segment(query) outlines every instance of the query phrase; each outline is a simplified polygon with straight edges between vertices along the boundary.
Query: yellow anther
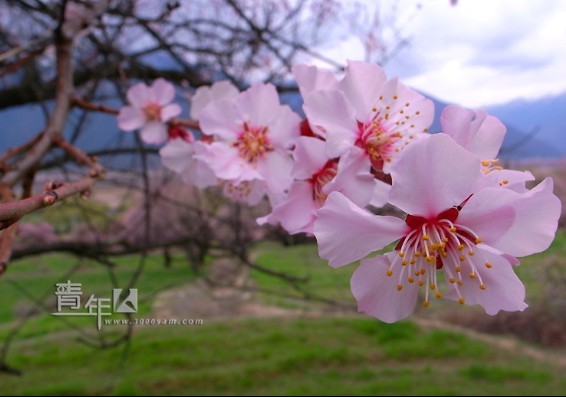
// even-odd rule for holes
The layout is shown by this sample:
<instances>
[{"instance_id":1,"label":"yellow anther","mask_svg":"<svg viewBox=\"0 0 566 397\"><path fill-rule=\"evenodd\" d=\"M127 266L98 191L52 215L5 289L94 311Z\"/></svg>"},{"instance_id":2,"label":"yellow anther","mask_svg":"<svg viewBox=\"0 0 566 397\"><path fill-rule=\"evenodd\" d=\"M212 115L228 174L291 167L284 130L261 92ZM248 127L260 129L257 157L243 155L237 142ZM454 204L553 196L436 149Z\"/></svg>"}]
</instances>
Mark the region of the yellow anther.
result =
<instances>
[{"instance_id":1,"label":"yellow anther","mask_svg":"<svg viewBox=\"0 0 566 397\"><path fill-rule=\"evenodd\" d=\"M463 280L457 280L457 284L460 286L464 285L463 284Z\"/></svg>"},{"instance_id":2,"label":"yellow anther","mask_svg":"<svg viewBox=\"0 0 566 397\"><path fill-rule=\"evenodd\" d=\"M434 284L432 284L428 287L432 290L435 290L436 289L436 285Z\"/></svg>"},{"instance_id":3,"label":"yellow anther","mask_svg":"<svg viewBox=\"0 0 566 397\"><path fill-rule=\"evenodd\" d=\"M470 250L468 253L468 255L472 256L476 253L474 251Z\"/></svg>"},{"instance_id":4,"label":"yellow anther","mask_svg":"<svg viewBox=\"0 0 566 397\"><path fill-rule=\"evenodd\" d=\"M483 240L479 237L478 236L475 240L476 244L479 244L483 242Z\"/></svg>"},{"instance_id":5,"label":"yellow anther","mask_svg":"<svg viewBox=\"0 0 566 397\"><path fill-rule=\"evenodd\" d=\"M504 185L508 184L510 182L507 180L503 180L501 183Z\"/></svg>"},{"instance_id":6,"label":"yellow anther","mask_svg":"<svg viewBox=\"0 0 566 397\"><path fill-rule=\"evenodd\" d=\"M411 276L410 277L409 276L407 280L409 283L413 283L414 282L414 278Z\"/></svg>"},{"instance_id":7,"label":"yellow anther","mask_svg":"<svg viewBox=\"0 0 566 397\"><path fill-rule=\"evenodd\" d=\"M393 273L393 272L390 268L389 271L388 269L386 273L387 275L387 276L391 277Z\"/></svg>"},{"instance_id":8,"label":"yellow anther","mask_svg":"<svg viewBox=\"0 0 566 397\"><path fill-rule=\"evenodd\" d=\"M462 267L458 266L456 267L455 268L456 273L457 272L461 272L461 268Z\"/></svg>"},{"instance_id":9,"label":"yellow anther","mask_svg":"<svg viewBox=\"0 0 566 397\"><path fill-rule=\"evenodd\" d=\"M462 297L460 297L458 301L460 304L464 304L465 303L465 299Z\"/></svg>"},{"instance_id":10,"label":"yellow anther","mask_svg":"<svg viewBox=\"0 0 566 397\"><path fill-rule=\"evenodd\" d=\"M400 283L398 286L397 284L397 290L400 291L404 288L403 287Z\"/></svg>"},{"instance_id":11,"label":"yellow anther","mask_svg":"<svg viewBox=\"0 0 566 397\"><path fill-rule=\"evenodd\" d=\"M443 237L442 240L443 243L446 243L450 240L446 237Z\"/></svg>"},{"instance_id":12,"label":"yellow anther","mask_svg":"<svg viewBox=\"0 0 566 397\"><path fill-rule=\"evenodd\" d=\"M423 305L424 308L428 308L430 306L430 302L429 301L425 301L424 300Z\"/></svg>"},{"instance_id":13,"label":"yellow anther","mask_svg":"<svg viewBox=\"0 0 566 397\"><path fill-rule=\"evenodd\" d=\"M440 245L435 243L434 243L430 245L429 248L435 251L436 249L437 251L439 247L440 249Z\"/></svg>"},{"instance_id":14,"label":"yellow anther","mask_svg":"<svg viewBox=\"0 0 566 397\"><path fill-rule=\"evenodd\" d=\"M412 265L413 265L417 262L416 261L415 259L411 259L409 263Z\"/></svg>"},{"instance_id":15,"label":"yellow anther","mask_svg":"<svg viewBox=\"0 0 566 397\"><path fill-rule=\"evenodd\" d=\"M460 246L459 244L457 248L460 252L461 251L465 248L464 245L460 244Z\"/></svg>"},{"instance_id":16,"label":"yellow anther","mask_svg":"<svg viewBox=\"0 0 566 397\"><path fill-rule=\"evenodd\" d=\"M423 280L419 280L418 284L421 288L424 284L424 281Z\"/></svg>"},{"instance_id":17,"label":"yellow anther","mask_svg":"<svg viewBox=\"0 0 566 397\"><path fill-rule=\"evenodd\" d=\"M405 266L408 264L408 261L404 259L404 261L403 259L401 263L404 267Z\"/></svg>"},{"instance_id":18,"label":"yellow anther","mask_svg":"<svg viewBox=\"0 0 566 397\"><path fill-rule=\"evenodd\" d=\"M488 262L486 262L485 265L485 267L489 269L490 268L492 268L492 264L491 264Z\"/></svg>"},{"instance_id":19,"label":"yellow anther","mask_svg":"<svg viewBox=\"0 0 566 397\"><path fill-rule=\"evenodd\" d=\"M482 284L480 284L479 288L482 290L486 290L486 286Z\"/></svg>"},{"instance_id":20,"label":"yellow anther","mask_svg":"<svg viewBox=\"0 0 566 397\"><path fill-rule=\"evenodd\" d=\"M375 108L374 106L372 109L373 112L376 112L377 110L376 106Z\"/></svg>"},{"instance_id":21,"label":"yellow anther","mask_svg":"<svg viewBox=\"0 0 566 397\"><path fill-rule=\"evenodd\" d=\"M476 277L476 274L473 272L469 274L469 277L473 279L477 278Z\"/></svg>"},{"instance_id":22,"label":"yellow anther","mask_svg":"<svg viewBox=\"0 0 566 397\"><path fill-rule=\"evenodd\" d=\"M456 227L451 227L449 230L450 232L455 233L457 231Z\"/></svg>"},{"instance_id":23,"label":"yellow anther","mask_svg":"<svg viewBox=\"0 0 566 397\"><path fill-rule=\"evenodd\" d=\"M414 255L416 256L414 257L420 257L421 255L422 254L418 251L416 251Z\"/></svg>"},{"instance_id":24,"label":"yellow anther","mask_svg":"<svg viewBox=\"0 0 566 397\"><path fill-rule=\"evenodd\" d=\"M425 275L426 271L425 269L420 269L420 275Z\"/></svg>"},{"instance_id":25,"label":"yellow anther","mask_svg":"<svg viewBox=\"0 0 566 397\"><path fill-rule=\"evenodd\" d=\"M427 256L426 259L427 262L431 264L433 264L435 261L435 257L431 256Z\"/></svg>"},{"instance_id":26,"label":"yellow anther","mask_svg":"<svg viewBox=\"0 0 566 397\"><path fill-rule=\"evenodd\" d=\"M487 160L483 160L482 162L481 160L481 165L485 167L487 167L491 165L491 161Z\"/></svg>"},{"instance_id":27,"label":"yellow anther","mask_svg":"<svg viewBox=\"0 0 566 397\"><path fill-rule=\"evenodd\" d=\"M439 291L437 291L435 295L436 298L438 299L442 298L442 293Z\"/></svg>"},{"instance_id":28,"label":"yellow anther","mask_svg":"<svg viewBox=\"0 0 566 397\"><path fill-rule=\"evenodd\" d=\"M450 278L449 281L452 285L453 284L456 282L455 278Z\"/></svg>"},{"instance_id":29,"label":"yellow anther","mask_svg":"<svg viewBox=\"0 0 566 397\"><path fill-rule=\"evenodd\" d=\"M403 258L405 255L405 253L401 251L398 253L399 257Z\"/></svg>"},{"instance_id":30,"label":"yellow anther","mask_svg":"<svg viewBox=\"0 0 566 397\"><path fill-rule=\"evenodd\" d=\"M465 262L465 258L464 255L461 255L459 258L459 260L463 262L464 260Z\"/></svg>"},{"instance_id":31,"label":"yellow anther","mask_svg":"<svg viewBox=\"0 0 566 397\"><path fill-rule=\"evenodd\" d=\"M396 95L392 97L394 98L392 99L397 100L398 98L398 96Z\"/></svg>"},{"instance_id":32,"label":"yellow anther","mask_svg":"<svg viewBox=\"0 0 566 397\"><path fill-rule=\"evenodd\" d=\"M422 236L423 241L424 240L429 240L429 236L425 234Z\"/></svg>"}]
</instances>

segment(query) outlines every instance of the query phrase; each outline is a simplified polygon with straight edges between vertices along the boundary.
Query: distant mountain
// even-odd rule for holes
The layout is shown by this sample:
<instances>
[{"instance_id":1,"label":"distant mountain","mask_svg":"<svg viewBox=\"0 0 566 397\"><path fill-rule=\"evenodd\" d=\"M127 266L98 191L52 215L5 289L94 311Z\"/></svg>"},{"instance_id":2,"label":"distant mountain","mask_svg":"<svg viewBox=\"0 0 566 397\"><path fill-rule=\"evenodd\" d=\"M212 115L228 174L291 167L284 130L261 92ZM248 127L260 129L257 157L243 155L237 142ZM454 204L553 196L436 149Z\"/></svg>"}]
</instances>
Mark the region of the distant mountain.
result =
<instances>
[{"instance_id":1,"label":"distant mountain","mask_svg":"<svg viewBox=\"0 0 566 397\"><path fill-rule=\"evenodd\" d=\"M506 104L488 107L485 110L501 119L508 128L508 133L502 151L506 157L515 158L556 158L566 156L566 92L556 96L552 96L530 101L522 100L513 101Z\"/></svg>"}]
</instances>

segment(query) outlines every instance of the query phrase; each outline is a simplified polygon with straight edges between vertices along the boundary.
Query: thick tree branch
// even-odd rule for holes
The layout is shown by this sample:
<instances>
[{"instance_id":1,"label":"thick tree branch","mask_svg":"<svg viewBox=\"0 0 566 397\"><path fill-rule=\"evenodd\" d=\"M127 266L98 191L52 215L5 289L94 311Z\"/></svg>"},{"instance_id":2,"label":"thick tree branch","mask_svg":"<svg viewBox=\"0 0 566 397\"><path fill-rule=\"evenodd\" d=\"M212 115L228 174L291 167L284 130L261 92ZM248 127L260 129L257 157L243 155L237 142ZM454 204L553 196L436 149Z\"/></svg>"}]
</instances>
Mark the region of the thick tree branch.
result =
<instances>
[{"instance_id":1,"label":"thick tree branch","mask_svg":"<svg viewBox=\"0 0 566 397\"><path fill-rule=\"evenodd\" d=\"M51 147L53 138L61 133L65 125L70 107L70 101L73 89L72 75L72 40L66 38L62 35L57 35L56 45L57 67L56 97L54 110L51 114L46 127L41 137L27 153L15 165L15 169L8 171L0 180L0 182L10 187L16 185L30 170L38 165L44 155Z\"/></svg>"},{"instance_id":2,"label":"thick tree branch","mask_svg":"<svg viewBox=\"0 0 566 397\"><path fill-rule=\"evenodd\" d=\"M0 204L0 231L14 223L24 216L45 207L50 206L59 201L61 201L70 196L86 192L91 188L99 175L97 172L96 174L87 176L78 181L52 185L47 187L56 187L53 189L49 189L44 192L22 200Z\"/></svg>"}]
</instances>

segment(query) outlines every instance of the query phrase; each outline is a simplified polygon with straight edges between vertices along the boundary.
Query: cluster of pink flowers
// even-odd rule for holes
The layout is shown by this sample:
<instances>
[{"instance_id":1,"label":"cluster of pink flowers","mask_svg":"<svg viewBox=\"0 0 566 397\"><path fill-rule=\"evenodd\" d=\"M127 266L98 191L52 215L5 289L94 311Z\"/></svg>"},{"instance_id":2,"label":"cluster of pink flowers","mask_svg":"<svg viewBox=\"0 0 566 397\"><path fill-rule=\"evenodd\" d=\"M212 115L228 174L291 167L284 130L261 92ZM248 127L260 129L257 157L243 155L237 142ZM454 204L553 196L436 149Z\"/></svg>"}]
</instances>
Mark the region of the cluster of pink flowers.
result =
<instances>
[{"instance_id":1,"label":"cluster of pink flowers","mask_svg":"<svg viewBox=\"0 0 566 397\"><path fill-rule=\"evenodd\" d=\"M160 151L164 165L182 176L185 181L199 187L221 185L228 197L254 205L267 195L272 210L257 223L279 224L290 233L309 233L316 237L320 255L334 268L361 261L351 280L351 288L360 310L385 322L394 322L411 315L420 294L426 308L433 299L445 298L468 304L480 304L489 315L501 311L520 311L526 308L524 287L512 268L520 263L517 258L545 250L553 240L557 227L561 203L553 193L553 181L548 178L529 190L525 184L535 179L530 173L503 169L496 160L505 134L505 127L500 121L482 111L472 111L456 106L446 106L441 115L442 132L428 134L434 115L433 102L394 79L389 79L378 65L350 61L341 80L329 72L312 66L296 65L293 72L304 100L305 121L281 102L273 85L256 83L242 92L226 81L198 89L192 99L190 116L199 122L202 135L200 140L171 120L181 113L181 108L173 103L174 87L160 78L149 88L140 82L128 91L129 106L123 108L118 117L119 126L125 131L139 129L143 140L151 145L169 141ZM405 214L403 218L377 215L369 209L392 205ZM393 243L390 252L369 257Z\"/></svg>"}]
</instances>

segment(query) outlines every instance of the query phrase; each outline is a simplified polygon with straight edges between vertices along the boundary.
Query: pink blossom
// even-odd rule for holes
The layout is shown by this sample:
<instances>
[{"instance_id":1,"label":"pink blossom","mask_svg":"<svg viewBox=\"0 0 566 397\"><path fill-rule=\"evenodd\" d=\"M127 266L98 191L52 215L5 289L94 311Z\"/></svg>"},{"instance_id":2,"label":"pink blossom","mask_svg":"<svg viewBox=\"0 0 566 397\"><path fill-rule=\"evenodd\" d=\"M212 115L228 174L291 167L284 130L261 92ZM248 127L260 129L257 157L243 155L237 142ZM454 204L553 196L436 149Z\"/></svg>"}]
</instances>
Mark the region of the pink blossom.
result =
<instances>
[{"instance_id":1,"label":"pink blossom","mask_svg":"<svg viewBox=\"0 0 566 397\"><path fill-rule=\"evenodd\" d=\"M369 171L369 160L354 153L362 149L353 148L351 152L346 153L340 160L327 158L325 147L325 142L319 139L310 137L299 137L294 152L294 165L292 174L295 179L284 201L275 206L271 214L258 220L260 224L267 222L274 224L280 223L290 234L303 233L312 233L318 210L322 205L331 191L340 191L360 206L366 206L371 200L376 184L375 180Z\"/></svg>"},{"instance_id":2,"label":"pink blossom","mask_svg":"<svg viewBox=\"0 0 566 397\"><path fill-rule=\"evenodd\" d=\"M363 149L363 154L369 158L374 169L388 173L391 165L401 150L412 141L419 138L428 129L433 117L433 103L420 94L404 86L395 79L387 80L385 73L378 65L355 61L349 61L344 78L339 82L337 90L315 90L306 96L303 107L309 121L314 130L322 130L326 132L327 150L330 157L338 157L354 145Z\"/></svg>"},{"instance_id":3,"label":"pink blossom","mask_svg":"<svg viewBox=\"0 0 566 397\"><path fill-rule=\"evenodd\" d=\"M310 92L325 90L334 90L338 89L338 81L335 75L331 71L320 69L314 66L310 66L302 64L297 65L293 66L292 71L302 97L305 98ZM326 135L326 130L319 126L314 126L309 123L308 119L304 119L301 124L301 135L306 136L320 137L325 139Z\"/></svg>"},{"instance_id":4,"label":"pink blossom","mask_svg":"<svg viewBox=\"0 0 566 397\"><path fill-rule=\"evenodd\" d=\"M183 139L179 138L170 140L159 152L163 163L166 167L180 175L185 183L201 188L215 185L217 181L215 175L205 163L195 157L199 153L206 151L203 142L195 141L191 133L187 131L187 138Z\"/></svg>"},{"instance_id":5,"label":"pink blossom","mask_svg":"<svg viewBox=\"0 0 566 397\"><path fill-rule=\"evenodd\" d=\"M264 180L254 179L256 180L243 181L238 184L236 184L230 181L221 181L220 185L222 186L223 194L233 201L244 203L251 206L257 205L265 195L266 189L266 184Z\"/></svg>"},{"instance_id":6,"label":"pink blossom","mask_svg":"<svg viewBox=\"0 0 566 397\"><path fill-rule=\"evenodd\" d=\"M293 163L289 151L299 134L300 118L287 106L281 106L275 86L264 84L256 84L236 97L210 102L200 113L200 125L205 134L214 136L215 141L207 146L207 153L199 156L212 170L219 179L231 182L235 187L244 181L261 180L265 182L266 191L272 204L278 203L284 196L292 181L291 170Z\"/></svg>"},{"instance_id":7,"label":"pink blossom","mask_svg":"<svg viewBox=\"0 0 566 397\"><path fill-rule=\"evenodd\" d=\"M484 110L471 111L456 105L449 105L443 111L441 117L442 131L453 138L455 142L477 156L481 160L482 171L487 177L479 180L480 186L486 187L493 186L500 186L520 191L525 191L525 182L535 180L534 176L530 172L505 169L501 166L497 157L505 136L506 129L502 122L495 117L487 114Z\"/></svg>"},{"instance_id":8,"label":"pink blossom","mask_svg":"<svg viewBox=\"0 0 566 397\"><path fill-rule=\"evenodd\" d=\"M327 90L334 90L338 89L338 81L332 71L320 69L315 66L302 64L297 64L292 67L292 71L299 88L301 95L304 97L314 91Z\"/></svg>"},{"instance_id":9,"label":"pink blossom","mask_svg":"<svg viewBox=\"0 0 566 397\"><path fill-rule=\"evenodd\" d=\"M129 89L127 93L128 101L131 105L121 108L117 118L119 128L125 131L132 131L140 128L140 134L143 141L150 144L159 144L165 142L168 137L168 129L166 123L181 113L181 108L178 104L170 103L173 101L175 94L174 86L163 79L159 78L149 87L143 83L136 84Z\"/></svg>"},{"instance_id":10,"label":"pink blossom","mask_svg":"<svg viewBox=\"0 0 566 397\"><path fill-rule=\"evenodd\" d=\"M225 99L229 99L237 97L239 93L238 88L225 79L224 81L215 82L210 86L203 86L198 88L192 98L191 101L190 117L198 120L200 117L200 113L209 103Z\"/></svg>"},{"instance_id":11,"label":"pink blossom","mask_svg":"<svg viewBox=\"0 0 566 397\"><path fill-rule=\"evenodd\" d=\"M404 220L390 216L376 216L360 208L338 192L331 193L323 207L319 210L314 229L321 257L329 260L331 266L342 266L361 259L397 240L394 251L362 261L351 280L352 291L358 303L359 310L387 322L397 321L411 314L417 300L419 286L424 288L424 307L429 305L431 295L470 304L481 304L488 314L494 314L501 310L510 311L526 309L524 287L513 271L516 258L542 251L548 247L554 238L561 207L560 200L552 193L553 185L549 178L530 191L519 193L512 190L491 187L474 191L478 179L482 177L480 160L444 134L435 134L410 146L391 170L393 184L390 194L390 202L408 215ZM444 271L445 287L439 285L438 271Z\"/></svg>"}]
</instances>

